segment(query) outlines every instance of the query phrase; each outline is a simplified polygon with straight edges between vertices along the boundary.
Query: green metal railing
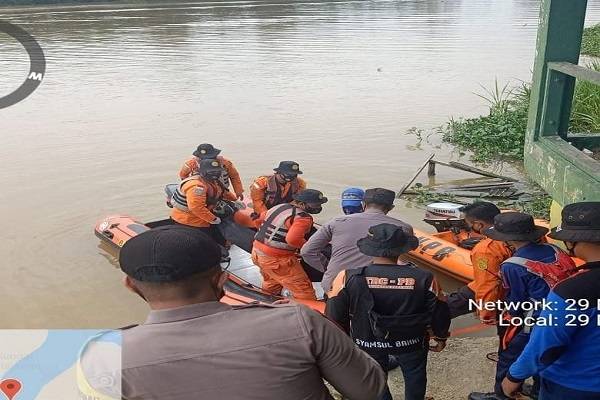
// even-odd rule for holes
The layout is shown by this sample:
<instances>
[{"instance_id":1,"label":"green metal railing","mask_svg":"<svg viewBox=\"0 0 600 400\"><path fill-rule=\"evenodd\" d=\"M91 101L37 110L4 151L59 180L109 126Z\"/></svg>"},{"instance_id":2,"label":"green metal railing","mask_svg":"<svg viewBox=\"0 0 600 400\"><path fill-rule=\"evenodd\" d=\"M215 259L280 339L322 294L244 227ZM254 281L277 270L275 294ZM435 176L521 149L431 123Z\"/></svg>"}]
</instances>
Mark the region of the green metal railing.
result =
<instances>
[{"instance_id":1,"label":"green metal railing","mask_svg":"<svg viewBox=\"0 0 600 400\"><path fill-rule=\"evenodd\" d=\"M528 174L548 192L559 205L585 200L600 200L600 162L582 152L581 149L600 147L600 134L587 134L569 133L569 124L576 80L591 82L600 86L600 73L578 65L586 10L588 0L542 0L533 79L525 152L525 166Z\"/></svg>"}]
</instances>

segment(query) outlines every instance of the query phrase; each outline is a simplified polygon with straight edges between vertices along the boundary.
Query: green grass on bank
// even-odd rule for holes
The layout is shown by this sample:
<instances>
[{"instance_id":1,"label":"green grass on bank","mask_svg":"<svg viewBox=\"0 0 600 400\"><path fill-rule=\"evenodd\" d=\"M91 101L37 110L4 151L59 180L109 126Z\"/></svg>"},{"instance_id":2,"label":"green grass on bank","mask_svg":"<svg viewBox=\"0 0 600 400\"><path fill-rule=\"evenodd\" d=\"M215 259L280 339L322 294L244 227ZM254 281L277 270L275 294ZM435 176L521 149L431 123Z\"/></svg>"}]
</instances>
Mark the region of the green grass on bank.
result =
<instances>
[{"instance_id":1,"label":"green grass on bank","mask_svg":"<svg viewBox=\"0 0 600 400\"><path fill-rule=\"evenodd\" d=\"M585 28L582 40L581 53L582 54L593 56L600 57L600 24L591 27Z\"/></svg>"},{"instance_id":2,"label":"green grass on bank","mask_svg":"<svg viewBox=\"0 0 600 400\"><path fill-rule=\"evenodd\" d=\"M510 160L523 160L524 146L530 96L530 84L523 84L515 88L510 89L508 85L500 87L497 82L492 89L485 89L485 94L479 95L489 103L489 111L488 115L475 118L463 119L452 119L445 125L440 128L444 141L455 145L462 149L473 152L473 161L482 162L501 159ZM600 87L587 82L577 82L574 99L569 131L583 133L600 131ZM600 72L600 63L594 63L588 67Z\"/></svg>"}]
</instances>

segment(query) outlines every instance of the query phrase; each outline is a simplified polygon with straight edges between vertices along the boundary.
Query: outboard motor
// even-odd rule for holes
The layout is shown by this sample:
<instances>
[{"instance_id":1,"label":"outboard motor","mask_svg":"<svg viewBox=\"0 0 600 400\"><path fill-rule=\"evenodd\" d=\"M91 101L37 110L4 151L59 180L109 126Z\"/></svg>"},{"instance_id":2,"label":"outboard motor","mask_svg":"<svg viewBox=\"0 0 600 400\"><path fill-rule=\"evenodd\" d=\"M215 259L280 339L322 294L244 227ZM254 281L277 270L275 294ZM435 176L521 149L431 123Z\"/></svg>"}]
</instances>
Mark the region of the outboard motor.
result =
<instances>
[{"instance_id":1,"label":"outboard motor","mask_svg":"<svg viewBox=\"0 0 600 400\"><path fill-rule=\"evenodd\" d=\"M441 202L439 203L434 203L427 205L425 217L424 221L435 227L438 232L443 232L450 231L454 233L458 233L464 230L468 230L464 217L460 209L463 205L447 202Z\"/></svg>"},{"instance_id":2,"label":"outboard motor","mask_svg":"<svg viewBox=\"0 0 600 400\"><path fill-rule=\"evenodd\" d=\"M478 235L472 236L469 232L470 230L465 221L463 213L460 211L461 205L447 202L429 204L426 208L426 213L424 221L435 227L438 232L452 232L459 246L468 250L472 249L484 238Z\"/></svg>"}]
</instances>

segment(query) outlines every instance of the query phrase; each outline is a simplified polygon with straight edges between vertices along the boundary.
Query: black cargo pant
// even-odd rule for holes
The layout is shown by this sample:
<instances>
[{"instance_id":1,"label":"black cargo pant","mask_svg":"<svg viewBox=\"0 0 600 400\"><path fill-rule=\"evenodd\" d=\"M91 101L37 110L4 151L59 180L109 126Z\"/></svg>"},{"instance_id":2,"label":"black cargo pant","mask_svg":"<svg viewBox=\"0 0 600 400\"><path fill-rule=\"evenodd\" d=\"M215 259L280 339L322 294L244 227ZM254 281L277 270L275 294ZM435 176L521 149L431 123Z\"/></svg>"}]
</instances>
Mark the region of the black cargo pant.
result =
<instances>
[{"instance_id":1,"label":"black cargo pant","mask_svg":"<svg viewBox=\"0 0 600 400\"><path fill-rule=\"evenodd\" d=\"M427 381L427 369L426 371L428 353L428 349L422 349L412 352L393 355L398 361L404 378L405 396L405 400L422 400L425 398ZM386 371L388 372L389 354L383 355L371 355L380 365ZM387 385L384 391L377 400L392 400L393 398Z\"/></svg>"},{"instance_id":2,"label":"black cargo pant","mask_svg":"<svg viewBox=\"0 0 600 400\"><path fill-rule=\"evenodd\" d=\"M504 379L507 375L510 367L522 353L530 338L530 334L521 331L513 337L504 349L501 342L499 346L498 360L496 368L496 373L494 391L496 394L503 395L503 392L501 384ZM537 394L539 391L539 377L533 377L534 383L532 390L532 394Z\"/></svg>"}]
</instances>

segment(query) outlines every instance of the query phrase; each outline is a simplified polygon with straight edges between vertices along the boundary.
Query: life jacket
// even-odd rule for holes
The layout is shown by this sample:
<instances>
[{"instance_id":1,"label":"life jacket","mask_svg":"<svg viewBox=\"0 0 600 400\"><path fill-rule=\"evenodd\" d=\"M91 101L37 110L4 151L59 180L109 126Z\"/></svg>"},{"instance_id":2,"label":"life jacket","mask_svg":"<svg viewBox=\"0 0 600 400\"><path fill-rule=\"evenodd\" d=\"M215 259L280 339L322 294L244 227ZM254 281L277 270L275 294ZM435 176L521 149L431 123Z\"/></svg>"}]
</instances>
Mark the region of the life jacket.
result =
<instances>
[{"instance_id":1,"label":"life jacket","mask_svg":"<svg viewBox=\"0 0 600 400\"><path fill-rule=\"evenodd\" d=\"M276 175L272 175L267 177L267 187L265 193L265 206L269 209L277 205L284 203L290 203L293 199L293 195L298 192L299 188L299 184L297 179L291 180L291 186L286 195L282 197L282 189L275 176Z\"/></svg>"},{"instance_id":2,"label":"life jacket","mask_svg":"<svg viewBox=\"0 0 600 400\"><path fill-rule=\"evenodd\" d=\"M171 200L171 204L175 208L185 212L189 212L189 209L187 201L186 193L184 190L184 186L189 182L195 180L203 180L198 175L194 175L181 181L178 187L175 191ZM205 183L204 187L206 191L207 201L206 199L207 206L211 206L213 207L219 202L221 193L218 193L210 183Z\"/></svg>"},{"instance_id":3,"label":"life jacket","mask_svg":"<svg viewBox=\"0 0 600 400\"><path fill-rule=\"evenodd\" d=\"M264 221L255 236L255 240L268 246L274 248L292 251L294 251L298 249L289 245L286 241L288 230L286 226L286 221L290 218L292 223L296 215L300 216L309 215L303 211L298 212L297 208L288 203L283 203L268 210Z\"/></svg>"},{"instance_id":4,"label":"life jacket","mask_svg":"<svg viewBox=\"0 0 600 400\"><path fill-rule=\"evenodd\" d=\"M432 314L426 311L424 303L422 312L413 312L399 308L392 315L385 315L376 311L374 297L368 284L365 272L368 267L346 270L346 289L351 295L350 313L351 319L351 335L355 343L362 349L369 353L401 353L408 352L423 348L426 343L427 329L431 322ZM379 278L396 280L401 279L394 272L394 268L389 268L389 272L385 274L377 274ZM415 292L428 289L424 287L419 287L419 283L415 280Z\"/></svg>"},{"instance_id":5,"label":"life jacket","mask_svg":"<svg viewBox=\"0 0 600 400\"><path fill-rule=\"evenodd\" d=\"M549 263L513 256L504 261L522 266L530 273L543 279L548 285L552 289L560 282L578 273L579 272L573 259L567 254L555 246L551 245L555 252L555 260ZM519 332L530 333L532 327L528 325L520 326L510 325L506 330L502 339L502 346L505 350L510 342ZM505 311L502 315L503 320L508 324L512 317L509 312ZM524 318L533 316L534 309L524 314Z\"/></svg>"},{"instance_id":6,"label":"life jacket","mask_svg":"<svg viewBox=\"0 0 600 400\"><path fill-rule=\"evenodd\" d=\"M230 186L230 177L226 168L223 168L223 172L221 176L220 181L223 187L228 190ZM217 160L221 163L222 167L224 164L224 158L221 156L217 156Z\"/></svg>"},{"instance_id":7,"label":"life jacket","mask_svg":"<svg viewBox=\"0 0 600 400\"><path fill-rule=\"evenodd\" d=\"M524 267L529 272L542 278L548 285L551 289L560 282L570 277L578 272L576 265L572 258L567 254L555 246L551 246L555 249L555 260L549 263L535 261L520 257L512 256L503 262L516 264Z\"/></svg>"}]
</instances>

